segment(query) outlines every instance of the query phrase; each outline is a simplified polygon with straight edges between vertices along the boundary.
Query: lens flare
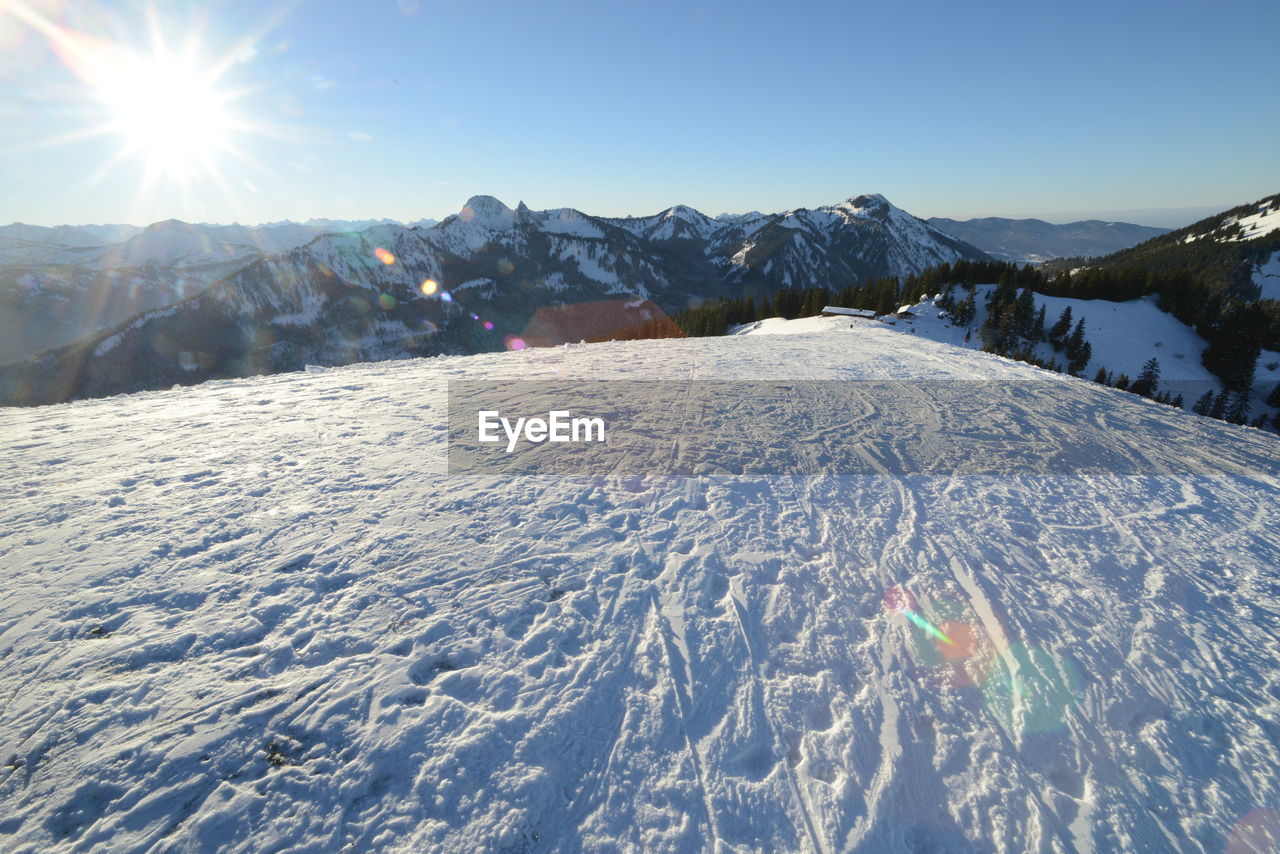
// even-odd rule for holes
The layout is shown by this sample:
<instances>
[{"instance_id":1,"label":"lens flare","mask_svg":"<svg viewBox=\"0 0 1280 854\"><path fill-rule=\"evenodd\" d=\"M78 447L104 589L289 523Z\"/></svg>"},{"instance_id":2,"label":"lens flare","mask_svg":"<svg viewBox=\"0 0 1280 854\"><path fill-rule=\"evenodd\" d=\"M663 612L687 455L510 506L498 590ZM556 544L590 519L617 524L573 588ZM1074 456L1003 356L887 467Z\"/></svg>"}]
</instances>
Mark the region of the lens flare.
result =
<instances>
[{"instance_id":1,"label":"lens flare","mask_svg":"<svg viewBox=\"0 0 1280 854\"><path fill-rule=\"evenodd\" d=\"M897 587L887 589L882 598L883 603L885 608L893 612L901 613L912 623L923 630L931 637L948 645L953 645L951 640L933 624L918 613L919 609L918 601L910 592Z\"/></svg>"},{"instance_id":2,"label":"lens flare","mask_svg":"<svg viewBox=\"0 0 1280 854\"><path fill-rule=\"evenodd\" d=\"M395 263L395 257L391 252L381 247L376 247L373 254L385 265L391 265Z\"/></svg>"},{"instance_id":3,"label":"lens flare","mask_svg":"<svg viewBox=\"0 0 1280 854\"><path fill-rule=\"evenodd\" d=\"M930 637L947 645L954 646L953 641L940 631L937 627L921 616L910 609L903 608L898 610L910 621L915 625L925 631Z\"/></svg>"},{"instance_id":4,"label":"lens flare","mask_svg":"<svg viewBox=\"0 0 1280 854\"><path fill-rule=\"evenodd\" d=\"M1246 854L1246 852L1280 851L1280 813L1272 809L1256 809L1245 815L1234 827L1228 839L1224 854Z\"/></svg>"},{"instance_id":5,"label":"lens flare","mask_svg":"<svg viewBox=\"0 0 1280 854\"><path fill-rule=\"evenodd\" d=\"M513 335L509 335L504 339L504 343L507 349L514 351L518 351L526 349L526 342L520 337Z\"/></svg>"},{"instance_id":6,"label":"lens flare","mask_svg":"<svg viewBox=\"0 0 1280 854\"><path fill-rule=\"evenodd\" d=\"M899 587L892 587L887 589L883 595L882 600L885 608L892 611L905 609L916 611L920 610L918 600L908 591Z\"/></svg>"},{"instance_id":7,"label":"lens flare","mask_svg":"<svg viewBox=\"0 0 1280 854\"><path fill-rule=\"evenodd\" d=\"M504 258L497 263L497 268L499 273L504 276L509 276L514 272L515 266L512 262Z\"/></svg>"},{"instance_id":8,"label":"lens flare","mask_svg":"<svg viewBox=\"0 0 1280 854\"><path fill-rule=\"evenodd\" d=\"M899 614L921 631L908 633L908 644L914 662L920 669L912 672L919 673L930 672L943 677L956 686L976 685L989 669L990 660L983 653L988 641L971 609L961 602L945 597L930 598L925 608L908 590L896 587L887 589L883 596L885 610Z\"/></svg>"},{"instance_id":9,"label":"lens flare","mask_svg":"<svg viewBox=\"0 0 1280 854\"><path fill-rule=\"evenodd\" d=\"M972 656L977 649L977 637L972 627L966 623L955 621L944 621L937 628L949 639L946 645L939 645L938 649L945 658L954 661L962 661Z\"/></svg>"},{"instance_id":10,"label":"lens flare","mask_svg":"<svg viewBox=\"0 0 1280 854\"><path fill-rule=\"evenodd\" d=\"M423 281L420 286L420 290L424 295L429 296L435 294L438 289L438 284L435 280L428 278Z\"/></svg>"},{"instance_id":11,"label":"lens flare","mask_svg":"<svg viewBox=\"0 0 1280 854\"><path fill-rule=\"evenodd\" d=\"M447 291L441 290L439 298L446 303L452 303L453 299L452 295Z\"/></svg>"},{"instance_id":12,"label":"lens flare","mask_svg":"<svg viewBox=\"0 0 1280 854\"><path fill-rule=\"evenodd\" d=\"M394 308L396 304L395 298L389 294L384 293L379 295L378 300L380 306L385 310L390 310Z\"/></svg>"},{"instance_id":13,"label":"lens flare","mask_svg":"<svg viewBox=\"0 0 1280 854\"><path fill-rule=\"evenodd\" d=\"M483 326L486 330L491 331L494 329L494 324L490 321L484 321Z\"/></svg>"},{"instance_id":14,"label":"lens flare","mask_svg":"<svg viewBox=\"0 0 1280 854\"><path fill-rule=\"evenodd\" d=\"M981 682L983 703L990 714L1011 730L1026 732L1049 732L1063 728L1068 713L1080 695L1080 681L1071 663L1045 650L1022 643L1015 643L1008 646L993 662Z\"/></svg>"}]
</instances>

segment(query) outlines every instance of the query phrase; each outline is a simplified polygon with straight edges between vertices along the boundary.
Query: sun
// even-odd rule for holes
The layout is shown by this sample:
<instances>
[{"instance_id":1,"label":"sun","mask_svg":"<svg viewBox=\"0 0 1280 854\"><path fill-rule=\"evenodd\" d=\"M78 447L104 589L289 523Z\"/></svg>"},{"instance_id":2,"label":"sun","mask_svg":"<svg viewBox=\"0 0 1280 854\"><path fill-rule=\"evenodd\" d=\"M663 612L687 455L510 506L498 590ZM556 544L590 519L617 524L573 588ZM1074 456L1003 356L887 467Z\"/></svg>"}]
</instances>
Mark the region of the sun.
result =
<instances>
[{"instance_id":1,"label":"sun","mask_svg":"<svg viewBox=\"0 0 1280 854\"><path fill-rule=\"evenodd\" d=\"M163 22L154 8L147 8L145 32L151 36L148 45L127 44L65 27L38 13L19 0L0 0L0 5L43 36L54 53L79 82L79 99L67 102L85 107L80 129L48 141L50 146L102 135L118 137L121 145L114 155L103 159L87 182L94 183L117 171L124 160L140 161L142 169L134 200L136 210L152 195L180 196L185 204L195 196L188 191L211 183L232 203L234 194L222 171L229 155L251 167L254 163L242 146L249 137L268 136L287 140L291 135L271 126L248 121L236 112L236 102L254 89L231 89L227 82L228 72L252 51L252 42L264 35L274 22L247 34L224 56L210 58L201 43L202 27L197 23ZM175 31L184 34L176 43L166 35Z\"/></svg>"},{"instance_id":2,"label":"sun","mask_svg":"<svg viewBox=\"0 0 1280 854\"><path fill-rule=\"evenodd\" d=\"M93 81L98 97L109 112L107 128L123 137L127 152L142 155L150 170L181 178L212 168L214 155L230 149L237 123L227 109L228 95L218 92L213 74L199 69L186 59L161 54L147 57L132 55L125 57L106 73Z\"/></svg>"}]
</instances>

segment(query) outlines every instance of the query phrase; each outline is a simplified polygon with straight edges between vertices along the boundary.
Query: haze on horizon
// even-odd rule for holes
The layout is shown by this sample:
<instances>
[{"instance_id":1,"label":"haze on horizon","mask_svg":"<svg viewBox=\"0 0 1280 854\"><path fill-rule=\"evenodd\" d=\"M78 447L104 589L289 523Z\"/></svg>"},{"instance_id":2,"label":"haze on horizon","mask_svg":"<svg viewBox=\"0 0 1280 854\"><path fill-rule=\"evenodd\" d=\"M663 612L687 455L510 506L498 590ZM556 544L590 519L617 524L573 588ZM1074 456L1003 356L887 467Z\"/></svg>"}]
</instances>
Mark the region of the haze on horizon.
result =
<instances>
[{"instance_id":1,"label":"haze on horizon","mask_svg":"<svg viewBox=\"0 0 1280 854\"><path fill-rule=\"evenodd\" d=\"M1172 227L1276 191L1280 118L1269 106L1275 79L1271 34L1280 26L1280 5L1252 0L1226 7L1085 3L1066 8L998 2L978 10L935 2L903 5L801 1L784 9L753 2L497 2L484 9L454 0L404 0L355 6L330 0L262 3L237 0L178 9L175 4L0 0L0 111L10 132L0 144L0 220L46 225L164 220L254 224L279 220L444 218L477 193L539 208L571 207L603 216L647 215L681 202L708 213L787 210L835 203L852 194L878 192L919 217L1033 216L1055 222L1096 217Z\"/></svg>"}]
</instances>

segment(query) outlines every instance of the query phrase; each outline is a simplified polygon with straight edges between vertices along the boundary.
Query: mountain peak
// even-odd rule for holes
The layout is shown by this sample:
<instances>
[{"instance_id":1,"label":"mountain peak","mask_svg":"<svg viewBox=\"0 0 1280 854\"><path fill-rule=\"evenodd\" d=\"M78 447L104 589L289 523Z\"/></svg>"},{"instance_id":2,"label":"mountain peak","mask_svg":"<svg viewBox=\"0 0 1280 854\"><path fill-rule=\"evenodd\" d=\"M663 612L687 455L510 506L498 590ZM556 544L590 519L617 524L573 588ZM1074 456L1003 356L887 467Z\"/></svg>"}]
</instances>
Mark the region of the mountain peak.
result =
<instances>
[{"instance_id":1,"label":"mountain peak","mask_svg":"<svg viewBox=\"0 0 1280 854\"><path fill-rule=\"evenodd\" d=\"M487 195L477 195L471 197L462 208L461 216L464 221L474 221L493 228L502 228L510 226L514 219L514 211L495 197Z\"/></svg>"},{"instance_id":2,"label":"mountain peak","mask_svg":"<svg viewBox=\"0 0 1280 854\"><path fill-rule=\"evenodd\" d=\"M504 212L509 213L513 210L507 206L497 198L489 195L475 195L468 199L463 208L468 208L477 213L497 213Z\"/></svg>"},{"instance_id":3,"label":"mountain peak","mask_svg":"<svg viewBox=\"0 0 1280 854\"><path fill-rule=\"evenodd\" d=\"M877 210L886 209L891 206L887 199L883 195L876 193L870 194L862 194L855 196L849 198L844 204L854 208L864 210Z\"/></svg>"},{"instance_id":4,"label":"mountain peak","mask_svg":"<svg viewBox=\"0 0 1280 854\"><path fill-rule=\"evenodd\" d=\"M179 229L191 229L196 227L186 222L174 218L170 218L162 221L158 221L146 227L143 231L152 232Z\"/></svg>"},{"instance_id":5,"label":"mountain peak","mask_svg":"<svg viewBox=\"0 0 1280 854\"><path fill-rule=\"evenodd\" d=\"M664 213L664 217L669 218L673 217L685 220L695 220L704 218L699 212L685 205L677 204L667 209Z\"/></svg>"}]
</instances>

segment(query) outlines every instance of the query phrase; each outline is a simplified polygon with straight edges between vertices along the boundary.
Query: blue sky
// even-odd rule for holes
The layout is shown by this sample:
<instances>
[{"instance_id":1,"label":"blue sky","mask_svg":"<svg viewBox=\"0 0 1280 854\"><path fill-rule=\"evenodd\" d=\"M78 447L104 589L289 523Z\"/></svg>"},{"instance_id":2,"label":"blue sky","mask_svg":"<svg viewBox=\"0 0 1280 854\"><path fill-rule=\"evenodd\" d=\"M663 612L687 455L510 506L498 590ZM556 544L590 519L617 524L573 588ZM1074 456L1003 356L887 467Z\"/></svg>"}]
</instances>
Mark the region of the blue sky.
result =
<instances>
[{"instance_id":1,"label":"blue sky","mask_svg":"<svg viewBox=\"0 0 1280 854\"><path fill-rule=\"evenodd\" d=\"M282 219L443 217L480 192L539 208L570 206L601 215L647 214L681 202L710 213L811 207L876 191L919 216L1039 215L1060 220L1086 213L1129 212L1133 221L1175 220L1233 205L1280 190L1280 113L1275 109L1280 5L1274 1L1209 3L697 2L397 0L136 4L23 0L22 14L0 11L0 222L147 222L170 217L196 221L252 223ZM153 161L182 162L184 154L145 149L117 159L129 127L63 143L59 141L118 119L119 104L103 105L100 81L76 74L50 46L53 32L87 37L145 61L155 52L147 9L167 45L198 44L188 67L196 72L235 56L209 88L222 102L217 137L233 147L166 172Z\"/></svg>"}]
</instances>

